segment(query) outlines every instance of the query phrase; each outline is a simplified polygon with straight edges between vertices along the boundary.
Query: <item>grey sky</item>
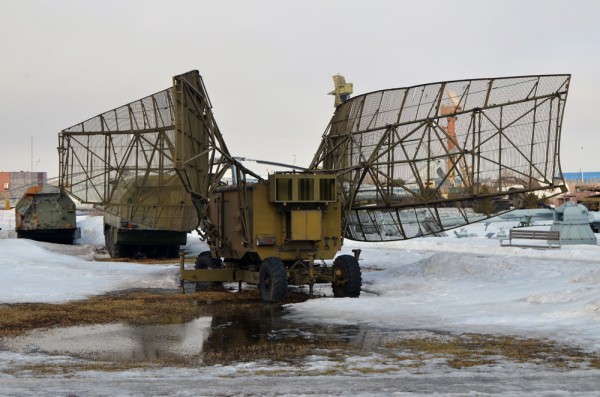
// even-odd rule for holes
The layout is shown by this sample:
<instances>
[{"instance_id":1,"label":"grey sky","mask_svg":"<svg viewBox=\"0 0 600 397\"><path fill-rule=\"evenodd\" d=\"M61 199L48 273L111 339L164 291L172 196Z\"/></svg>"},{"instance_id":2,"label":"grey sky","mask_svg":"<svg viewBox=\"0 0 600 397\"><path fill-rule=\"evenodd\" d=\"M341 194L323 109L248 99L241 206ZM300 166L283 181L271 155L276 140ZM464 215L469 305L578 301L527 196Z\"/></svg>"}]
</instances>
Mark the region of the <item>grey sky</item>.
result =
<instances>
[{"instance_id":1,"label":"grey sky","mask_svg":"<svg viewBox=\"0 0 600 397\"><path fill-rule=\"evenodd\" d=\"M218 123L232 155L303 165L309 163L333 112L333 97L325 95L333 88L331 76L339 72L354 84L355 95L381 89L449 80L535 74L571 73L573 77L563 125L562 159L563 171L600 171L598 156L600 137L596 116L600 103L600 1L476 1L466 0L444 1L336 1L314 0L290 1L192 1L56 0L52 1L0 0L0 171L30 170L33 158L34 171L47 171L50 177L58 175L57 132L100 113L169 87L172 76L196 68L204 78Z\"/></svg>"}]
</instances>

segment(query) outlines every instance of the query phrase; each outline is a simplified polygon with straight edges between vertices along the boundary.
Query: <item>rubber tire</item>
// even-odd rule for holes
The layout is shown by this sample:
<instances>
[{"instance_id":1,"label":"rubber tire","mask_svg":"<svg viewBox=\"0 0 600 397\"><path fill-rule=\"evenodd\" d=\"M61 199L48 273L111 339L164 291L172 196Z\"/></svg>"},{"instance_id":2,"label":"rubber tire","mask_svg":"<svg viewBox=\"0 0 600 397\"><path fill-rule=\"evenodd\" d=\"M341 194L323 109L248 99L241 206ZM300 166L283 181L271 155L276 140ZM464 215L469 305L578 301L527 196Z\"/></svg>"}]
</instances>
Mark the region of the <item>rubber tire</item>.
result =
<instances>
[{"instance_id":1,"label":"rubber tire","mask_svg":"<svg viewBox=\"0 0 600 397\"><path fill-rule=\"evenodd\" d=\"M113 228L108 226L105 230L105 237L106 247L112 259L113 258L120 258L125 256L123 247L119 244L115 243L113 239Z\"/></svg>"},{"instance_id":2,"label":"rubber tire","mask_svg":"<svg viewBox=\"0 0 600 397\"><path fill-rule=\"evenodd\" d=\"M194 268L197 269L207 269L210 267L211 263L211 255L210 251L205 251L201 253L200 253L196 259Z\"/></svg>"},{"instance_id":3,"label":"rubber tire","mask_svg":"<svg viewBox=\"0 0 600 397\"><path fill-rule=\"evenodd\" d=\"M166 258L170 259L173 258L179 258L180 246L176 245L178 246L169 246L166 250Z\"/></svg>"},{"instance_id":4,"label":"rubber tire","mask_svg":"<svg viewBox=\"0 0 600 397\"><path fill-rule=\"evenodd\" d=\"M194 269L218 269L223 267L222 262L220 258L211 258L211 251L205 251L200 253L196 259ZM199 291L216 290L223 288L223 282L215 281L217 282L197 282L195 286L195 291Z\"/></svg>"},{"instance_id":5,"label":"rubber tire","mask_svg":"<svg viewBox=\"0 0 600 397\"><path fill-rule=\"evenodd\" d=\"M196 259L195 264L195 269L219 269L223 267L221 258L211 258L211 251L205 251L200 253Z\"/></svg>"},{"instance_id":6,"label":"rubber tire","mask_svg":"<svg viewBox=\"0 0 600 397\"><path fill-rule=\"evenodd\" d=\"M332 285L333 293L335 297L357 297L360 295L362 283L362 277L359 264L356 258L351 255L340 255L335 259L332 267L332 271L334 278ZM341 273L341 277L339 276L336 277L336 273Z\"/></svg>"},{"instance_id":7,"label":"rubber tire","mask_svg":"<svg viewBox=\"0 0 600 397\"><path fill-rule=\"evenodd\" d=\"M288 283L285 265L281 259L276 257L269 257L263 261L260 267L258 286L261 294L261 299L266 302L281 302L287 295L287 291Z\"/></svg>"}]
</instances>

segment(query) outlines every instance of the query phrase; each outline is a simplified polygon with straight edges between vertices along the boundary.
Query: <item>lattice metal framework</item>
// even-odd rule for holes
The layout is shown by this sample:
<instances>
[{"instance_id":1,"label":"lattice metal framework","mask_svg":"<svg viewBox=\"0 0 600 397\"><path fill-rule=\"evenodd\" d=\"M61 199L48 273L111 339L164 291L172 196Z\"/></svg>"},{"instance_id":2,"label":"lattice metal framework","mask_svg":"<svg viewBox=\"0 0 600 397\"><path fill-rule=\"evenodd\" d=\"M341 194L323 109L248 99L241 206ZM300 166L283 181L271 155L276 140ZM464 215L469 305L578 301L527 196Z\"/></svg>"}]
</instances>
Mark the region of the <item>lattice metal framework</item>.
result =
<instances>
[{"instance_id":1,"label":"lattice metal framework","mask_svg":"<svg viewBox=\"0 0 600 397\"><path fill-rule=\"evenodd\" d=\"M59 135L60 185L82 202L94 204L136 226L162 230L189 231L199 227L201 232L215 231L207 216L208 195L213 187L219 185L227 172L231 170L240 184L245 183L247 173L259 178L245 169L230 156L211 111L211 105L201 77L196 70L174 77L172 87L104 113L62 131Z\"/></svg>"},{"instance_id":2,"label":"lattice metal framework","mask_svg":"<svg viewBox=\"0 0 600 397\"><path fill-rule=\"evenodd\" d=\"M561 128L570 75L541 75L517 77L453 81L379 91L355 97L337 107L310 168L336 171L340 174L345 210L344 236L356 240L373 241L405 239L438 232L497 214L492 200L499 197L540 191L549 196L565 188L560 167L559 150Z\"/></svg>"},{"instance_id":3,"label":"lattice metal framework","mask_svg":"<svg viewBox=\"0 0 600 397\"><path fill-rule=\"evenodd\" d=\"M59 135L60 184L81 202L95 204L110 214L117 216L131 225L148 228L181 231L192 230L196 225L195 212L188 194L183 188L176 172L173 153L175 134L174 119L174 101L172 89L167 89L101 114L64 130Z\"/></svg>"},{"instance_id":4,"label":"lattice metal framework","mask_svg":"<svg viewBox=\"0 0 600 397\"><path fill-rule=\"evenodd\" d=\"M198 213L199 223L199 232L215 241L221 241L221 244L228 244L227 240L222 238L221 233L212 223L208 217L209 194L217 187L223 184L223 179L227 176L231 177L231 182L236 185L241 205L239 210L240 214L241 231L244 241L250 241L250 230L246 191L246 181L248 175L257 180L262 180L260 176L247 169L237 160L230 155L211 110L212 106L201 77L196 71L173 77L173 89L176 97L175 106L176 111L175 128L176 135L175 156L176 169L185 188L190 194Z\"/></svg>"}]
</instances>

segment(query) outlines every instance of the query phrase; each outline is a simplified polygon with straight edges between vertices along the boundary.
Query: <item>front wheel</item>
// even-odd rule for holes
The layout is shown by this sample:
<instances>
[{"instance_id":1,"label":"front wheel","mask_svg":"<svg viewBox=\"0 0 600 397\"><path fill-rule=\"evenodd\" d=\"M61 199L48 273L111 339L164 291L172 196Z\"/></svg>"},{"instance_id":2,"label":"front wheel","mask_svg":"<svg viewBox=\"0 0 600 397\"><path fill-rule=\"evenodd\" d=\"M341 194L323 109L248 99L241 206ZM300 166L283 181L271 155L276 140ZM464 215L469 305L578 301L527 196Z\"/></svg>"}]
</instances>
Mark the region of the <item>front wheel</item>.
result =
<instances>
[{"instance_id":1,"label":"front wheel","mask_svg":"<svg viewBox=\"0 0 600 397\"><path fill-rule=\"evenodd\" d=\"M357 297L360 295L362 283L361 271L358 261L354 256L348 255L339 255L334 261L332 268L333 277L332 286L334 297Z\"/></svg>"},{"instance_id":2,"label":"front wheel","mask_svg":"<svg viewBox=\"0 0 600 397\"><path fill-rule=\"evenodd\" d=\"M264 260L260 267L259 280L259 284L258 284L262 300L268 302L278 302L284 299L287 294L287 287L288 285L285 265L281 259L276 257L270 257Z\"/></svg>"}]
</instances>

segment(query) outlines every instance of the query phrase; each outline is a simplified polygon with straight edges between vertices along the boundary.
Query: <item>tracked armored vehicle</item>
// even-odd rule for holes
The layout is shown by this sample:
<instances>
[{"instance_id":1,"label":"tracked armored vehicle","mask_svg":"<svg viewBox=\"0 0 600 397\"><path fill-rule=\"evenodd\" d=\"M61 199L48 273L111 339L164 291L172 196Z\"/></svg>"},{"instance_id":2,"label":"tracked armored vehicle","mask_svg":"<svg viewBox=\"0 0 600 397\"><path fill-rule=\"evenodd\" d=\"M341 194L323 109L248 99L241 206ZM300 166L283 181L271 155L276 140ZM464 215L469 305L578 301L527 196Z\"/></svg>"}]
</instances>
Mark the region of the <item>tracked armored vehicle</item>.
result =
<instances>
[{"instance_id":1,"label":"tracked armored vehicle","mask_svg":"<svg viewBox=\"0 0 600 397\"><path fill-rule=\"evenodd\" d=\"M174 167L172 152L175 143L172 138L172 128L174 121L171 92L165 90L104 113L63 130L59 135L60 180L62 186L83 203L92 205L104 213L104 232L107 249L113 258L132 257L149 257L174 258L178 257L179 248L187 243L187 234L197 226L196 212L189 194L181 183Z\"/></svg>"},{"instance_id":2,"label":"tracked armored vehicle","mask_svg":"<svg viewBox=\"0 0 600 397\"><path fill-rule=\"evenodd\" d=\"M76 222L76 206L73 200L68 196L64 190L54 186L36 186L28 189L22 198L17 201L15 208L15 228L18 238L24 238L42 241L65 244L72 244L76 236L77 229Z\"/></svg>"}]
</instances>

